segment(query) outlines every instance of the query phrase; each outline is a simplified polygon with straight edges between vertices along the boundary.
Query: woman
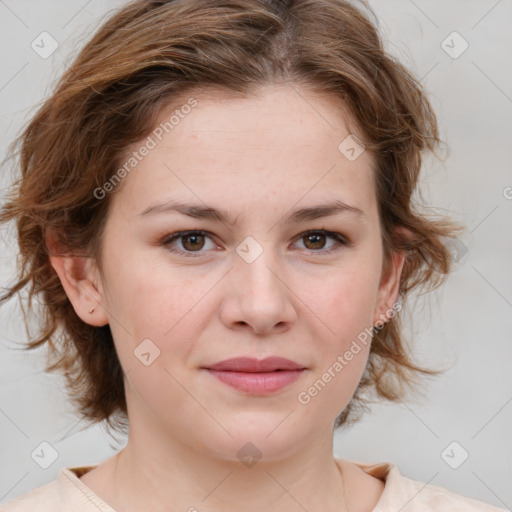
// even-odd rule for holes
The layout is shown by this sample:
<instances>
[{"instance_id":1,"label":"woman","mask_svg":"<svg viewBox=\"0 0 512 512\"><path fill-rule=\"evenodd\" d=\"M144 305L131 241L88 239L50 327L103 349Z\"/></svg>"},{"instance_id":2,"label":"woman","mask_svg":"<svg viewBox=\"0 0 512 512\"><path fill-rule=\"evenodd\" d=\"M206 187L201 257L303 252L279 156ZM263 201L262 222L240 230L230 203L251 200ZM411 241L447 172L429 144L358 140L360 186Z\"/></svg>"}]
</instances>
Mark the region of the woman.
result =
<instances>
[{"instance_id":1,"label":"woman","mask_svg":"<svg viewBox=\"0 0 512 512\"><path fill-rule=\"evenodd\" d=\"M343 0L136 1L121 8L92 37L20 138L22 176L2 209L1 222L16 220L23 263L17 283L1 298L5 301L30 283L30 298L41 293L46 313L39 337L29 346L48 344L53 360L48 370L61 370L67 378L69 393L82 417L128 433L127 447L99 465L61 469L57 479L0 507L1 511L91 510L285 511L500 510L492 506L402 476L392 463L365 465L332 457L333 429L355 422L370 390L383 399L397 400L417 376L437 373L416 365L405 347L399 313L411 289L437 287L450 270L449 251L441 240L455 236L461 228L449 219L429 220L415 211L411 196L417 186L422 150L434 150L439 141L435 115L417 81L384 51L376 29L362 11Z\"/></svg>"}]
</instances>

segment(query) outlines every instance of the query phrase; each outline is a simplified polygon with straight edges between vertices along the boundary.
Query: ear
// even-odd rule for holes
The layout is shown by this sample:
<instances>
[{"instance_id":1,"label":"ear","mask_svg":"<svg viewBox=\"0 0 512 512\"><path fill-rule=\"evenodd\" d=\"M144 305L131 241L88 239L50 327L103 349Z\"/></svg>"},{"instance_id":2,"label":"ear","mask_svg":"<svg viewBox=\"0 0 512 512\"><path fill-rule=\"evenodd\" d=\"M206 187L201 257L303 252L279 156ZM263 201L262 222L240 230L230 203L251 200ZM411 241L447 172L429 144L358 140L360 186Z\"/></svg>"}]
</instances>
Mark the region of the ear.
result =
<instances>
[{"instance_id":1,"label":"ear","mask_svg":"<svg viewBox=\"0 0 512 512\"><path fill-rule=\"evenodd\" d=\"M405 251L394 251L391 255L391 260L388 265L388 268L383 268L378 294L377 305L374 314L373 325L377 327L382 325L390 320L396 311L396 304L400 291L400 279L405 261ZM406 238L412 238L412 233L404 227L395 228L395 232Z\"/></svg>"},{"instance_id":2,"label":"ear","mask_svg":"<svg viewBox=\"0 0 512 512\"><path fill-rule=\"evenodd\" d=\"M46 237L46 241L49 252L49 259L52 266L58 275L65 291L76 313L85 323L96 326L104 326L110 322L103 306L104 296L100 275L94 259L70 254L64 254L56 233L51 230Z\"/></svg>"}]
</instances>

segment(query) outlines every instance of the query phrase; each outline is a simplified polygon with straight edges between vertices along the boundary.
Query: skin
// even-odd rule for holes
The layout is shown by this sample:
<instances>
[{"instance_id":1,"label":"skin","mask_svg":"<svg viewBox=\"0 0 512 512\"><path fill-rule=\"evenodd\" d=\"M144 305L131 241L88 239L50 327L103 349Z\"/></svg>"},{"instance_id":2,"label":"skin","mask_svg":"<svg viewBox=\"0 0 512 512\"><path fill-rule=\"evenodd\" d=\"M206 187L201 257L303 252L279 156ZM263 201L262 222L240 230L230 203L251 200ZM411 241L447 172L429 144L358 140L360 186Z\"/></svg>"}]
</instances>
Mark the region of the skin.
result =
<instances>
[{"instance_id":1,"label":"skin","mask_svg":"<svg viewBox=\"0 0 512 512\"><path fill-rule=\"evenodd\" d=\"M388 272L383 272L383 253L371 156L367 150L351 162L337 148L350 132L350 119L337 99L288 85L273 85L245 98L225 94L197 95L198 104L126 177L114 196L105 230L102 257L104 274L99 274L93 260L55 255L50 258L77 313L86 323L97 326L109 324L124 372L130 429L127 447L80 479L116 510L171 510L230 511L260 511L347 510L372 510L383 491L383 483L345 459L338 468L333 457L333 422L354 394L367 362L369 343L306 406L298 402L297 394L310 388L363 331L376 323L397 300L404 254L395 253ZM298 361L307 368L293 384L269 396L248 395L217 380L201 367L232 357L245 355L262 358L272 354ZM176 213L139 216L148 206L171 199L226 209L236 222L232 224L195 219ZM338 198L363 210L363 217L347 213L290 224L281 219L291 210L321 204ZM160 349L160 355L147 367L133 355L136 348L147 337ZM235 250L246 237L254 238L264 252L249 264ZM337 241L326 235L315 241L303 233L323 229L343 235L353 243L328 254ZM236 453L250 441L263 455L253 467L246 467ZM160 242L171 233L201 229L212 235L200 239L182 238L167 246Z\"/></svg>"}]
</instances>

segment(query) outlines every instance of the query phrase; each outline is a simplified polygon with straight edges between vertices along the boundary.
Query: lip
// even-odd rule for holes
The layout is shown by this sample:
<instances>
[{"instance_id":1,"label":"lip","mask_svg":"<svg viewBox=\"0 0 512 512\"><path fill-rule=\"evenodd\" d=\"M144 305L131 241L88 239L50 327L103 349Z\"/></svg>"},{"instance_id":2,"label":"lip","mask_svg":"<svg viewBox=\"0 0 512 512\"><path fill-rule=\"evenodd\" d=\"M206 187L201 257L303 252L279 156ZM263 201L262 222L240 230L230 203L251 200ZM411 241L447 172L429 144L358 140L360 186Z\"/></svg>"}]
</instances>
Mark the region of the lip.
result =
<instances>
[{"instance_id":1,"label":"lip","mask_svg":"<svg viewBox=\"0 0 512 512\"><path fill-rule=\"evenodd\" d=\"M225 360L205 368L210 374L222 382L236 389L250 394L267 395L278 391L290 385L297 380L306 368L302 365L291 360L279 357L268 357L262 360L246 357L241 357Z\"/></svg>"},{"instance_id":2,"label":"lip","mask_svg":"<svg viewBox=\"0 0 512 512\"><path fill-rule=\"evenodd\" d=\"M280 357L273 356L260 360L249 357L240 357L228 359L209 366L206 368L212 370L244 372L272 372L278 370L301 370L306 368L304 366L294 361Z\"/></svg>"}]
</instances>

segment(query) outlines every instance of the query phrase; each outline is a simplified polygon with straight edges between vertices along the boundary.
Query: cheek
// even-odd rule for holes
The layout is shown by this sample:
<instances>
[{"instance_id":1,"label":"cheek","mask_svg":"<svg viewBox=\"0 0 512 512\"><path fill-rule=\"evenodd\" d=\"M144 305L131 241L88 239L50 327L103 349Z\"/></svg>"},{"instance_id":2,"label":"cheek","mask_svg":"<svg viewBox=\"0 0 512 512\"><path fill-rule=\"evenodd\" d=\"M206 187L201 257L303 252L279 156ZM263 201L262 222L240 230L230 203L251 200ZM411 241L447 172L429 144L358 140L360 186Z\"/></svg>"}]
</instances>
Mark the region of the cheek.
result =
<instances>
[{"instance_id":1,"label":"cheek","mask_svg":"<svg viewBox=\"0 0 512 512\"><path fill-rule=\"evenodd\" d=\"M165 354L163 352L151 365L135 364L127 374L125 385L128 408L132 408L128 415L132 417L137 417L139 421L145 421L146 414L141 414L141 408L150 412L153 418L159 418L167 427L173 425L176 435L180 430L186 439L188 430L191 423L197 425L205 422L208 418L201 406L203 400L194 400L195 395L201 397L194 388L190 386L185 374L178 368L169 366L165 361ZM181 421L181 417L186 418L186 422ZM148 432L153 427L148 426Z\"/></svg>"},{"instance_id":2,"label":"cheek","mask_svg":"<svg viewBox=\"0 0 512 512\"><path fill-rule=\"evenodd\" d=\"M300 390L303 394L298 396L298 401L302 406L313 402L315 407L325 408L336 417L346 406L355 392L366 366L371 343L373 311L377 290L378 274L362 260L360 265L352 267L350 272L331 273L331 278L313 293L309 293L304 301L314 313L315 332L312 337L318 341L315 349L318 353L318 364L307 387ZM315 288L303 286L302 290L307 291Z\"/></svg>"},{"instance_id":3,"label":"cheek","mask_svg":"<svg viewBox=\"0 0 512 512\"><path fill-rule=\"evenodd\" d=\"M322 321L318 322L330 340L331 349L342 350L345 344L372 325L374 309L378 290L378 277L377 272L373 272L371 267L364 264L347 271L332 272L330 278L323 281L320 287L302 285L304 301L315 316Z\"/></svg>"},{"instance_id":4,"label":"cheek","mask_svg":"<svg viewBox=\"0 0 512 512\"><path fill-rule=\"evenodd\" d=\"M343 350L329 358L327 363L319 369L307 384L298 392L297 397L298 406L306 416L313 417L330 416L332 421L343 411L353 396L359 384L366 365L369 351L369 343L358 342L345 347L348 350Z\"/></svg>"},{"instance_id":5,"label":"cheek","mask_svg":"<svg viewBox=\"0 0 512 512\"><path fill-rule=\"evenodd\" d=\"M161 338L195 311L195 307L208 293L215 281L215 276L205 274L201 276L187 277L187 272L166 262L165 257L155 248L145 251L135 249L124 251L129 255L124 259L112 258L105 269L108 276L108 301L107 308L114 318L114 323L117 319L135 337L147 337L154 336Z\"/></svg>"},{"instance_id":6,"label":"cheek","mask_svg":"<svg viewBox=\"0 0 512 512\"><path fill-rule=\"evenodd\" d=\"M112 293L115 306L112 310L111 328L118 354L125 373L129 373L136 387L150 400L158 401L159 397L151 396L155 391L166 387L171 395L176 384L170 373L180 382L186 381L189 361L197 340L206 329L211 317L211 305L209 293L218 279L213 276L191 280L178 270L171 272L164 267L142 268L133 261L126 260L116 271L116 287ZM175 392L181 393L178 387Z\"/></svg>"}]
</instances>

